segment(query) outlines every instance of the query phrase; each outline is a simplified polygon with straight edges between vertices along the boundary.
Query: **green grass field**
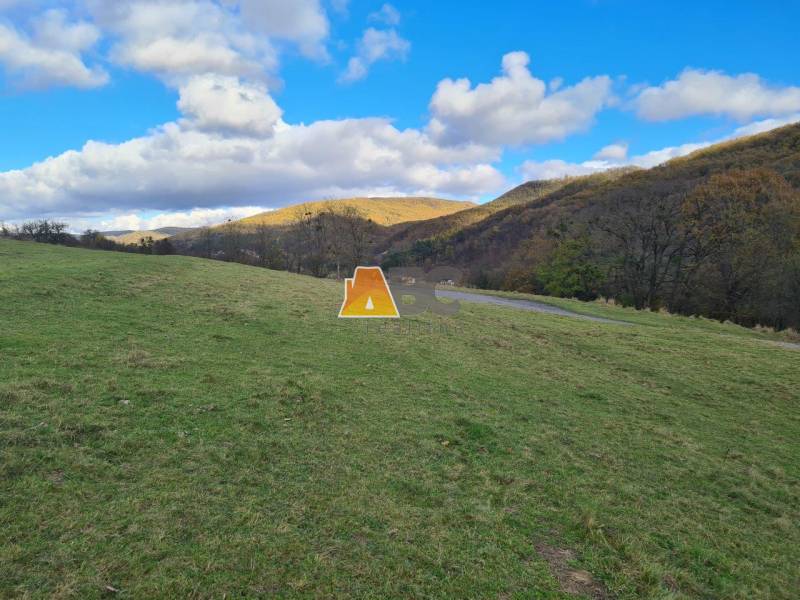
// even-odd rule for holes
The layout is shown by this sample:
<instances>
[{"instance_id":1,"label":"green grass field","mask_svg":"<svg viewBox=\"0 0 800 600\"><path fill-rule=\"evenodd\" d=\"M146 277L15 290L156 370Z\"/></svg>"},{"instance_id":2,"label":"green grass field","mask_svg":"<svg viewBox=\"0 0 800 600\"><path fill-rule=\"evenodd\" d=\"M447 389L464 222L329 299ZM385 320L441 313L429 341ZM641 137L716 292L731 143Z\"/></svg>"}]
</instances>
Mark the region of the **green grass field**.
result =
<instances>
[{"instance_id":1,"label":"green grass field","mask_svg":"<svg viewBox=\"0 0 800 600\"><path fill-rule=\"evenodd\" d=\"M156 597L569 598L572 593L617 598L797 598L800 576L800 351L776 346L753 332L730 325L587 305L584 310L635 322L634 326L608 325L493 306L465 304L455 317L420 316L400 331L337 318L342 284L243 266L188 258L118 254L0 241L0 596L41 598Z\"/></svg>"}]
</instances>

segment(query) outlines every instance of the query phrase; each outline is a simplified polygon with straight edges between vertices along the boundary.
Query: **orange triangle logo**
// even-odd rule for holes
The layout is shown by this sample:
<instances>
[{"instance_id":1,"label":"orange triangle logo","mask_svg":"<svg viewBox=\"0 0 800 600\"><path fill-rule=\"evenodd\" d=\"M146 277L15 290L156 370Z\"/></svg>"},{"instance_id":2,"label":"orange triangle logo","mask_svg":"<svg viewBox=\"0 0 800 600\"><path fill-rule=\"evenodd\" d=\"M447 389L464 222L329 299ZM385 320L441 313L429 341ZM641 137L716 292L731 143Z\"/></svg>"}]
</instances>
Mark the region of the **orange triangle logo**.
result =
<instances>
[{"instance_id":1,"label":"orange triangle logo","mask_svg":"<svg viewBox=\"0 0 800 600\"><path fill-rule=\"evenodd\" d=\"M356 267L353 278L345 279L345 297L338 316L342 318L400 318L398 310L381 268L377 267Z\"/></svg>"}]
</instances>

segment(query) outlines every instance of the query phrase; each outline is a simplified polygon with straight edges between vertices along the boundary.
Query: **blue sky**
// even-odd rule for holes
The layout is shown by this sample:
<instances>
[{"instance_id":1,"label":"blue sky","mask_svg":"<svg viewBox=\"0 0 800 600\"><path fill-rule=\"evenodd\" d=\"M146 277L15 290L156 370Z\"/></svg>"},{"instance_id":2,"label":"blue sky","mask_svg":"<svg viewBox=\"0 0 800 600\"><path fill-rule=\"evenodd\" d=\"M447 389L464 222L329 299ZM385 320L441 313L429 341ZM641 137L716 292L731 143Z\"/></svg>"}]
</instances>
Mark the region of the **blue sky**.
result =
<instances>
[{"instance_id":1,"label":"blue sky","mask_svg":"<svg viewBox=\"0 0 800 600\"><path fill-rule=\"evenodd\" d=\"M792 58L800 55L800 43L793 25L800 21L800 5L782 2L652 2L581 0L558 2L459 2L271 0L134 0L116 4L95 0L0 0L0 221L44 216L62 218L77 227L131 228L209 222L303 200L354 194L427 194L485 201L526 179L586 173L623 164L650 165L716 141L800 119L800 75Z\"/></svg>"}]
</instances>

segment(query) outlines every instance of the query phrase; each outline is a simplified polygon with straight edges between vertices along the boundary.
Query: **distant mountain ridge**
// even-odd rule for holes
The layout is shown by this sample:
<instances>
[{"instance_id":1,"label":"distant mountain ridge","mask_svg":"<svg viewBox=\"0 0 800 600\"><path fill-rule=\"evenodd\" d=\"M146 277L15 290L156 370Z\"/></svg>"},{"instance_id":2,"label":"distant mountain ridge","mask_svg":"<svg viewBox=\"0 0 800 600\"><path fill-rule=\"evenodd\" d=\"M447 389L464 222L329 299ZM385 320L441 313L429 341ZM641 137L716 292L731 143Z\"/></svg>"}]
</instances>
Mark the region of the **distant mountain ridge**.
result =
<instances>
[{"instance_id":1,"label":"distant mountain ridge","mask_svg":"<svg viewBox=\"0 0 800 600\"><path fill-rule=\"evenodd\" d=\"M98 232L105 237L114 237L121 236L141 231L156 232L168 236L176 235L176 234L191 230L194 228L182 227L164 227L148 230L124 230L104 231Z\"/></svg>"},{"instance_id":2,"label":"distant mountain ridge","mask_svg":"<svg viewBox=\"0 0 800 600\"><path fill-rule=\"evenodd\" d=\"M173 236L182 233L189 232L193 228L177 227L163 227L158 229L148 230L130 230L108 231L100 232L100 234L109 239L116 242L127 245L132 244L137 244L143 239L150 237L155 241Z\"/></svg>"},{"instance_id":3,"label":"distant mountain ridge","mask_svg":"<svg viewBox=\"0 0 800 600\"><path fill-rule=\"evenodd\" d=\"M466 212L479 207L474 202L443 199L430 197L356 197L350 198L305 202L258 214L238 220L220 224L210 227L180 232L174 236L172 240L180 251L190 252L209 235L219 237L232 227L243 234L253 234L259 226L265 226L276 232L306 218L313 217L328 212L342 214L350 211L352 215L368 223L370 228L376 231L378 237L383 238L392 227L415 222L421 222Z\"/></svg>"},{"instance_id":4,"label":"distant mountain ridge","mask_svg":"<svg viewBox=\"0 0 800 600\"><path fill-rule=\"evenodd\" d=\"M430 197L355 197L351 198L315 201L292 205L279 209L258 214L235 222L246 226L265 225L275 226L286 225L295 221L299 215L320 213L327 210L355 209L361 217L384 227L406 222L419 221L453 214L478 206L472 202L442 199Z\"/></svg>"},{"instance_id":5,"label":"distant mountain ridge","mask_svg":"<svg viewBox=\"0 0 800 600\"><path fill-rule=\"evenodd\" d=\"M132 232L120 235L104 235L109 239L118 243L126 245L138 245L143 239L151 238L154 242L171 236L155 231L142 230L144 231L132 231Z\"/></svg>"}]
</instances>

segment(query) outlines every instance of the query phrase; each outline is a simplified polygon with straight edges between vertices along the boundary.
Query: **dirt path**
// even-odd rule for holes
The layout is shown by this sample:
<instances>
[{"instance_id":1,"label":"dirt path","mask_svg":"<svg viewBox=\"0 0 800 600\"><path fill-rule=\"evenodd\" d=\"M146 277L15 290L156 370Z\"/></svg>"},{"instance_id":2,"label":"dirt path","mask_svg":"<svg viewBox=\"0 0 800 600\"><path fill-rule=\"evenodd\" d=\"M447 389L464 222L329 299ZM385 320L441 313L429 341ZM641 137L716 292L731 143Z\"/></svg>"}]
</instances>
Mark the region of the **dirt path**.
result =
<instances>
[{"instance_id":1,"label":"dirt path","mask_svg":"<svg viewBox=\"0 0 800 600\"><path fill-rule=\"evenodd\" d=\"M436 289L436 296L461 301L504 306L537 312L552 314L609 324L632 325L628 322L585 315L536 301L505 298L491 295L448 290Z\"/></svg>"}]
</instances>

